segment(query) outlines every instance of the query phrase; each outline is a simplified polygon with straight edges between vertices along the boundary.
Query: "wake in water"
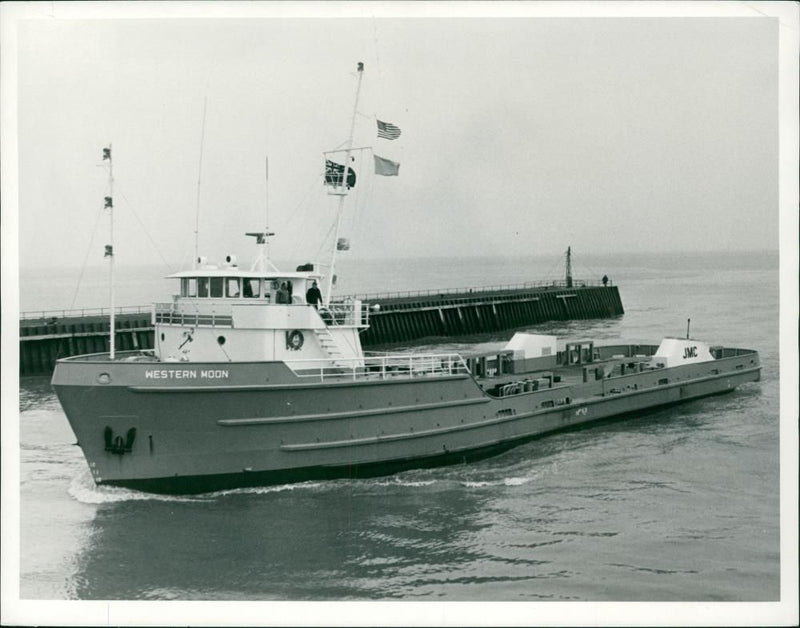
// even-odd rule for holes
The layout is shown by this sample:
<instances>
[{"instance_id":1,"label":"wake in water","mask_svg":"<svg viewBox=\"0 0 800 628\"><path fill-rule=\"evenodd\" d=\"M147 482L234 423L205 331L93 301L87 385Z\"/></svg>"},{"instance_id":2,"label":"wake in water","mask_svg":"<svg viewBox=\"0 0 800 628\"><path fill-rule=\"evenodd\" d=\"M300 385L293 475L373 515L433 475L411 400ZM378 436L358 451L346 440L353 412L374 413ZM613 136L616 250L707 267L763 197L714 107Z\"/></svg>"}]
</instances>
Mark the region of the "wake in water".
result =
<instances>
[{"instance_id":1,"label":"wake in water","mask_svg":"<svg viewBox=\"0 0 800 628\"><path fill-rule=\"evenodd\" d=\"M221 498L236 496L263 495L290 492L328 492L344 490L362 490L394 488L399 489L407 488L411 489L432 487L447 488L460 485L465 488L511 487L524 485L535 479L536 474L519 476L515 475L485 480L455 479L444 469L439 470L440 476L432 479L415 479L412 471L398 476L364 479L345 479L316 482L306 482L256 487L243 487L187 496L151 493L115 486L97 485L88 470L81 466L76 466L68 490L69 495L78 502L93 505L137 501L183 502L209 502Z\"/></svg>"},{"instance_id":2,"label":"wake in water","mask_svg":"<svg viewBox=\"0 0 800 628\"><path fill-rule=\"evenodd\" d=\"M82 469L72 478L68 490L69 495L77 501L86 504L102 504L133 501L163 501L186 502L197 502L208 501L208 498L194 496L190 497L155 494L111 486L98 486L93 480L88 470Z\"/></svg>"},{"instance_id":3,"label":"wake in water","mask_svg":"<svg viewBox=\"0 0 800 628\"><path fill-rule=\"evenodd\" d=\"M526 484L532 480L532 477L511 477L493 481L468 481L462 482L463 486L470 488L478 488L504 486L520 486Z\"/></svg>"}]
</instances>

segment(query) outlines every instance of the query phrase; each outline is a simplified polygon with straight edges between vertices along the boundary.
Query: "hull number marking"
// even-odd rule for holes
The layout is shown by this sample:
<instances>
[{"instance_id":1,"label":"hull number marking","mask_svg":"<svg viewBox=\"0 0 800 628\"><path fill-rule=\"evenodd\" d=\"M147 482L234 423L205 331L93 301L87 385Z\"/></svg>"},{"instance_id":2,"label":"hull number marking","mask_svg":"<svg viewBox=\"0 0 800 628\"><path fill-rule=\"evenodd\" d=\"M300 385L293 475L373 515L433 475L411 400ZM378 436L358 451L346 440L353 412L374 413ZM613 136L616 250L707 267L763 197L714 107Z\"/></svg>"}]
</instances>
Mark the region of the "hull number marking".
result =
<instances>
[{"instance_id":1,"label":"hull number marking","mask_svg":"<svg viewBox=\"0 0 800 628\"><path fill-rule=\"evenodd\" d=\"M575 414L576 417L585 416L589 415L588 414L588 408L583 407L585 408L580 408L576 409Z\"/></svg>"}]
</instances>

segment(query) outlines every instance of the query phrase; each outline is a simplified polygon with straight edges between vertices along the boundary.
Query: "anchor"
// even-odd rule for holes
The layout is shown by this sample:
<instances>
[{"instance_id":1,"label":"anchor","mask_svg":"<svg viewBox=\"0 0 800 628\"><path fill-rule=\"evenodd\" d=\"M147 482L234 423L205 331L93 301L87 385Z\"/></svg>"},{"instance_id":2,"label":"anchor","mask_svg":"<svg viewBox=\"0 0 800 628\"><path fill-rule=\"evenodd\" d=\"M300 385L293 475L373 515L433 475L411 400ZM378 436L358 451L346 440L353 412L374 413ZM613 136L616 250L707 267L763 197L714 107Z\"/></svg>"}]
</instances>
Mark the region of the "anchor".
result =
<instances>
[{"instance_id":1,"label":"anchor","mask_svg":"<svg viewBox=\"0 0 800 628\"><path fill-rule=\"evenodd\" d=\"M125 439L120 435L115 437L111 426L105 426L104 433L105 451L120 455L131 452L136 436L136 428L132 427L128 430Z\"/></svg>"}]
</instances>

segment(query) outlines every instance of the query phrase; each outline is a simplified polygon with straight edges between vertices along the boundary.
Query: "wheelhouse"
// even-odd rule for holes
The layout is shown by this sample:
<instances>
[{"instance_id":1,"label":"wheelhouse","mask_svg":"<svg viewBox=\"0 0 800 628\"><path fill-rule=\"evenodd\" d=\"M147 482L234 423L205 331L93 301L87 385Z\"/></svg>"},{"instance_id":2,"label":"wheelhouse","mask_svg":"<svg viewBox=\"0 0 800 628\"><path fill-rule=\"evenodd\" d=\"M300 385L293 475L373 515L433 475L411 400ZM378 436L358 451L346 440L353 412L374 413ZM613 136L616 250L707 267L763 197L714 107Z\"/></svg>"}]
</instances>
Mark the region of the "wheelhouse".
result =
<instances>
[{"instance_id":1,"label":"wheelhouse","mask_svg":"<svg viewBox=\"0 0 800 628\"><path fill-rule=\"evenodd\" d=\"M191 271L183 271L169 276L180 280L178 297L185 299L207 299L244 300L249 302L265 304L285 304L302 305L306 304L306 293L312 286L314 281L319 282L320 276L306 272L284 273L265 273L228 269L199 269ZM282 287L286 292L289 300L282 300L281 293Z\"/></svg>"}]
</instances>

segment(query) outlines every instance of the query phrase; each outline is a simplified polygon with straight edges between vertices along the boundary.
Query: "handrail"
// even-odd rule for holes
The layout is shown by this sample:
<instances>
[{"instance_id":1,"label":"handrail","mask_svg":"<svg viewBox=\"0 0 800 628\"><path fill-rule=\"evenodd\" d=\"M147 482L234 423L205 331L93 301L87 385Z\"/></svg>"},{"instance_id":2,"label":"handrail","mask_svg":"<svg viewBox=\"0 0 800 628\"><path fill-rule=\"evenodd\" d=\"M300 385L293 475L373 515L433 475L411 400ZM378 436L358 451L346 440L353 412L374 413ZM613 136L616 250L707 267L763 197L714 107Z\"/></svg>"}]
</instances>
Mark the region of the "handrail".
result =
<instances>
[{"instance_id":1,"label":"handrail","mask_svg":"<svg viewBox=\"0 0 800 628\"><path fill-rule=\"evenodd\" d=\"M108 316L110 312L110 308L106 307L98 308L63 309L57 310L34 310L20 313L20 320L50 319L57 318L101 316ZM115 315L145 313L150 314L153 307L149 305L145 306L122 306L114 308Z\"/></svg>"},{"instance_id":2,"label":"handrail","mask_svg":"<svg viewBox=\"0 0 800 628\"><path fill-rule=\"evenodd\" d=\"M368 326L369 318L369 305L358 301L340 301L336 300L329 303L327 307L319 307L319 313L323 321L329 326Z\"/></svg>"},{"instance_id":3,"label":"handrail","mask_svg":"<svg viewBox=\"0 0 800 628\"><path fill-rule=\"evenodd\" d=\"M567 288L567 282L563 280L542 281L474 287L434 289L415 291L400 291L376 293L370 293L336 296L334 303L339 303L348 298L373 301L381 299L396 298L406 298L455 295L475 295L506 290L516 290L534 288ZM108 316L111 311L108 307L91 308L60 309L48 310L33 310L20 313L20 321L42 319L99 316ZM152 305L140 306L122 306L114 308L115 315L152 313ZM610 287L614 285L610 279L605 285L600 281L593 281L573 280L573 288L589 287Z\"/></svg>"},{"instance_id":4,"label":"handrail","mask_svg":"<svg viewBox=\"0 0 800 628\"><path fill-rule=\"evenodd\" d=\"M150 359L161 362L155 356L155 349L132 349L115 352L115 357L113 361L118 362L122 362L129 361L128 358L135 357L141 357ZM112 361L110 358L110 352L97 352L89 354L84 354L73 356L67 356L59 359L59 361L64 361L75 362Z\"/></svg>"},{"instance_id":5,"label":"handrail","mask_svg":"<svg viewBox=\"0 0 800 628\"><path fill-rule=\"evenodd\" d=\"M545 288L549 287L560 288L568 288L567 280L553 280L551 281L539 281L510 284L499 284L487 286L434 289L415 291L400 291L377 293L360 293L347 296L364 300L373 300L383 298L410 298L424 296L441 296L451 294L472 294L484 292L493 292L505 290L515 290L533 288ZM613 281L609 280L605 285L602 281L595 281L572 280L572 288L588 287L608 287L613 286Z\"/></svg>"},{"instance_id":6,"label":"handrail","mask_svg":"<svg viewBox=\"0 0 800 628\"><path fill-rule=\"evenodd\" d=\"M288 360L284 363L299 377L312 377L324 381L328 379L369 380L402 377L410 378L453 375L470 373L467 363L461 355L455 353L435 354L404 354L377 353L366 354L362 357L305 359Z\"/></svg>"},{"instance_id":7,"label":"handrail","mask_svg":"<svg viewBox=\"0 0 800 628\"><path fill-rule=\"evenodd\" d=\"M223 327L228 328L233 326L233 317L230 307L223 307L224 312L217 312L213 306L210 312L199 312L197 311L189 313L176 310L174 302L158 303L153 304L154 322L159 323L198 326Z\"/></svg>"},{"instance_id":8,"label":"handrail","mask_svg":"<svg viewBox=\"0 0 800 628\"><path fill-rule=\"evenodd\" d=\"M156 323L231 327L233 323L233 307L312 307L306 304L274 304L253 302L232 304L228 303L219 303L219 312L214 304L209 308L196 312L185 312L177 309L174 302L153 303L154 319ZM364 327L368 325L369 313L368 305L358 301L342 302L331 302L327 308L319 307L319 314L325 324L329 326L347 326Z\"/></svg>"}]
</instances>

